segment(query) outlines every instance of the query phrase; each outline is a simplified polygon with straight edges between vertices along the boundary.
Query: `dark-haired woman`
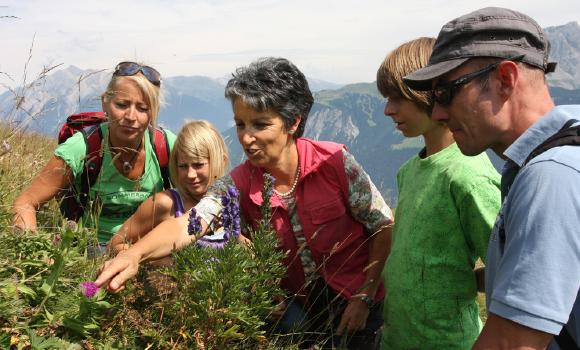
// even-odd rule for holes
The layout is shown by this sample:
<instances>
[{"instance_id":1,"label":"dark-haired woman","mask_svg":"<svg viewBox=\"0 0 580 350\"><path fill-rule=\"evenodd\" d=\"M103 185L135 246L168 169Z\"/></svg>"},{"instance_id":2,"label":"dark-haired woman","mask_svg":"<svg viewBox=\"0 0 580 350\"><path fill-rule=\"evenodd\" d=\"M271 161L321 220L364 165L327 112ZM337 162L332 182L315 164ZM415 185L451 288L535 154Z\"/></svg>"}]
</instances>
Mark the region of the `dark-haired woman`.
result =
<instances>
[{"instance_id":1,"label":"dark-haired woman","mask_svg":"<svg viewBox=\"0 0 580 350\"><path fill-rule=\"evenodd\" d=\"M260 217L261 193L264 173L268 173L275 178L274 194L270 203L273 213L272 224L277 233L281 251L289 252L284 260L287 272L282 284L290 296L286 303L289 307L281 322L288 331L302 330L314 335L312 340L305 334L304 339L330 346L346 345L350 349L373 349L377 346L378 330L382 323L382 301L384 293L380 275L389 250L392 220L391 212L368 176L342 145L329 142L318 142L301 137L313 102L313 98L304 75L288 60L279 58L265 58L237 70L227 85L225 95L232 103L238 139L248 159L229 174L215 183L195 208L205 229L214 216L220 214L221 204L216 198L231 184L240 191L240 206L244 222L253 226ZM107 284L111 291L118 291L125 281L135 274L141 261L169 255L174 246L179 248L194 241L195 237L187 232L188 214L180 218L164 222L136 244L106 264L96 283L100 285ZM300 324L288 326L286 319L296 319Z\"/></svg>"},{"instance_id":2,"label":"dark-haired woman","mask_svg":"<svg viewBox=\"0 0 580 350\"><path fill-rule=\"evenodd\" d=\"M160 167L154 151L149 130L155 124L160 108L160 92L161 78L159 73L153 68L133 62L123 62L117 65L105 92L101 96L103 110L109 120L99 125L102 137L101 144L103 152L102 164L97 180L88 193L91 202L95 204L90 210L85 210L83 220L84 224L97 228L99 244L102 248L113 235L145 199L164 188ZM82 133L78 132L55 149L54 155L26 189L16 198L13 209L13 223L17 229L34 231L37 229L36 212L40 206L56 196L60 190L69 187L72 183L80 189L80 179L84 170L87 146ZM165 130L168 146L172 147L176 136L170 132Z\"/></svg>"}]
</instances>

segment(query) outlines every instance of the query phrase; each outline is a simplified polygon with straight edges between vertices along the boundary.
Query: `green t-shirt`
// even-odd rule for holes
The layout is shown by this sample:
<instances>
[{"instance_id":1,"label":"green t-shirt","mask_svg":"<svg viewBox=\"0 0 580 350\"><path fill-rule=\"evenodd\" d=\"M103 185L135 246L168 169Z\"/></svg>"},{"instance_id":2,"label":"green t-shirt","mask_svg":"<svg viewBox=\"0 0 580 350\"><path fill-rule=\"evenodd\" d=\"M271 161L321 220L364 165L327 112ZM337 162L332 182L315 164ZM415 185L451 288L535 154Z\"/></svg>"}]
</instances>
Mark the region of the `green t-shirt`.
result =
<instances>
[{"instance_id":1,"label":"green t-shirt","mask_svg":"<svg viewBox=\"0 0 580 350\"><path fill-rule=\"evenodd\" d=\"M106 243L116 232L120 227L136 210L141 203L154 193L163 190L163 182L158 161L155 155L153 147L150 141L150 133L145 132L145 149L146 155L144 173L138 180L133 181L124 176L114 167L111 154L106 141L107 137L103 137L102 148L104 149L101 170L95 183L90 189L90 199L99 205L93 205L93 210L86 211L83 220L84 224L97 229L99 243ZM54 154L65 161L72 171L77 185L83 170L86 153L86 146L82 133L78 132L57 147ZM165 129L168 143L171 150L176 137L171 131ZM108 123L104 123L100 125L103 136L108 134ZM98 216L98 220L94 219Z\"/></svg>"},{"instance_id":2,"label":"green t-shirt","mask_svg":"<svg viewBox=\"0 0 580 350\"><path fill-rule=\"evenodd\" d=\"M471 158L464 156L455 143L437 153L421 160L419 156L413 157L402 166L397 175L399 198L396 210L392 249L383 273L387 293L384 312L385 324L382 340L382 349L470 349L482 328L476 301L477 292L474 265L478 257L485 259L489 237L500 206L500 177L485 153Z\"/></svg>"}]
</instances>

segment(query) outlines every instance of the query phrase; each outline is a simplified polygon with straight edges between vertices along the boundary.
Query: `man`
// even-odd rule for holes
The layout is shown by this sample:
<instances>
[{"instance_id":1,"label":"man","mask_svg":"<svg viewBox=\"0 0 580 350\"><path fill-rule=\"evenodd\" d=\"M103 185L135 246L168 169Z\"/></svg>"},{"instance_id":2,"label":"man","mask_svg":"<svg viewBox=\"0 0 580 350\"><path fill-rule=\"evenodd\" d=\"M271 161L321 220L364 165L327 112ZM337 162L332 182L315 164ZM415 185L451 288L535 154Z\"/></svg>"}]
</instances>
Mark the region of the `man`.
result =
<instances>
[{"instance_id":1,"label":"man","mask_svg":"<svg viewBox=\"0 0 580 350\"><path fill-rule=\"evenodd\" d=\"M490 148L507 161L502 174L502 207L492 233L488 250L486 272L486 289L489 318L473 349L576 349L580 336L580 146L563 146L552 148L524 164L533 149L559 130L571 119L580 119L580 106L554 106L544 76L555 69L555 63L548 63L549 43L540 26L528 16L515 11L499 8L484 8L451 21L442 28L427 66L405 77L405 83L415 90L431 90L435 102L432 118L447 123L461 151L467 155L476 155Z\"/></svg>"}]
</instances>

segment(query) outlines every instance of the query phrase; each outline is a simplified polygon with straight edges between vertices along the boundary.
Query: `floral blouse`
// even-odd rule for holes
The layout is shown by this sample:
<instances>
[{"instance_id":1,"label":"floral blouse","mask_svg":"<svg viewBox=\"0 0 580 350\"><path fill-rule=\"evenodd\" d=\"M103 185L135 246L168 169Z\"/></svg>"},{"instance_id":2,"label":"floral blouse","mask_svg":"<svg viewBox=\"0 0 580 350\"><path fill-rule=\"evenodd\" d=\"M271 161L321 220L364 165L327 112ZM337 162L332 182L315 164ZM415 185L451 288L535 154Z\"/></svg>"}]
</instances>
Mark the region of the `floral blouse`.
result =
<instances>
[{"instance_id":1,"label":"floral blouse","mask_svg":"<svg viewBox=\"0 0 580 350\"><path fill-rule=\"evenodd\" d=\"M367 234L371 235L391 224L393 220L391 210L368 175L351 154L343 149L345 171L349 186L348 207L353 218L362 224ZM305 249L301 250L300 255L301 260L307 282L318 278L316 265L312 257L311 252L306 245L306 241L302 231L302 226L296 209L294 196L289 198L281 198L288 212L293 230L295 234L298 246L305 245ZM222 207L220 195L227 191L228 186L235 186L233 179L229 174L217 180L209 189L207 193L196 206L197 213L205 222L209 222L221 212Z\"/></svg>"}]
</instances>

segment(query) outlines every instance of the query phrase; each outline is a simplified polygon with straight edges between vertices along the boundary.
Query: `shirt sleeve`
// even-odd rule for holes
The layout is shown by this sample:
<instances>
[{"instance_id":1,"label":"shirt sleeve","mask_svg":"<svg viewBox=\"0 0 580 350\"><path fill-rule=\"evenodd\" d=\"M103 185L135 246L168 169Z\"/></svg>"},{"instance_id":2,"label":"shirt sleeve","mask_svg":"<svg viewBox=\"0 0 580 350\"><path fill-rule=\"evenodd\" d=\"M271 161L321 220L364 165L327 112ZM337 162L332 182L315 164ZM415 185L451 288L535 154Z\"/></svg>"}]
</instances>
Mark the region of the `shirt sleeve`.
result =
<instances>
[{"instance_id":1,"label":"shirt sleeve","mask_svg":"<svg viewBox=\"0 0 580 350\"><path fill-rule=\"evenodd\" d=\"M86 144L82 132L76 132L63 143L59 145L54 152L55 156L64 160L67 165L72 171L74 178L78 178L78 177L83 171L84 162L86 155Z\"/></svg>"},{"instance_id":2,"label":"shirt sleeve","mask_svg":"<svg viewBox=\"0 0 580 350\"><path fill-rule=\"evenodd\" d=\"M505 243L493 283L494 287L489 305L490 312L537 330L555 334L559 333L563 325L567 323L580 287L580 208L580 171L557 161L543 161L528 165L519 172L506 200L504 211Z\"/></svg>"},{"instance_id":3,"label":"shirt sleeve","mask_svg":"<svg viewBox=\"0 0 580 350\"><path fill-rule=\"evenodd\" d=\"M363 224L366 233L370 235L393 223L391 210L384 200L382 196L368 175L352 155L343 149L345 171L348 183L349 191L349 196L348 200L351 214L353 215L354 219Z\"/></svg>"},{"instance_id":4,"label":"shirt sleeve","mask_svg":"<svg viewBox=\"0 0 580 350\"><path fill-rule=\"evenodd\" d=\"M499 187L499 176L496 172L495 174L469 174L469 180L458 181L452 184L452 193L456 199L455 201L461 225L466 241L476 257L481 258L485 263L489 239L491 233L501 205L501 195Z\"/></svg>"}]
</instances>

